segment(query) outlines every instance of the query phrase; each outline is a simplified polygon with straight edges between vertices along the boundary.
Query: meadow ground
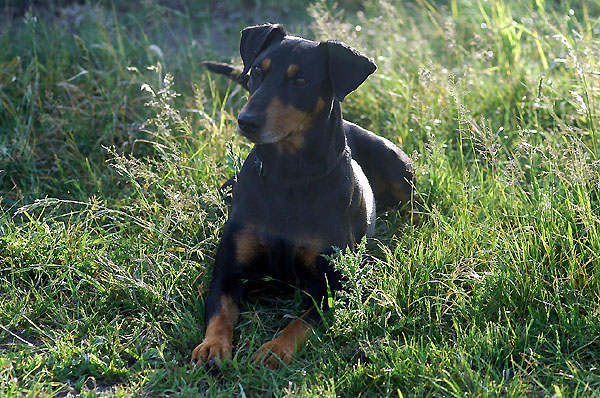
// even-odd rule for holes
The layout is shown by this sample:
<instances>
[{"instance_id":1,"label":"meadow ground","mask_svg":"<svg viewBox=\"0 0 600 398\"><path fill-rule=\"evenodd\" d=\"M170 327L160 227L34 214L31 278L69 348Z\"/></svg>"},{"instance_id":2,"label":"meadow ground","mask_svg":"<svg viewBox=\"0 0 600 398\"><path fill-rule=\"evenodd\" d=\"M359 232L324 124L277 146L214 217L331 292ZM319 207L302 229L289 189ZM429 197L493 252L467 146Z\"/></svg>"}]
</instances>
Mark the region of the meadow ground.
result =
<instances>
[{"instance_id":1,"label":"meadow ground","mask_svg":"<svg viewBox=\"0 0 600 398\"><path fill-rule=\"evenodd\" d=\"M64 0L28 11L17 2L5 2L0 29L0 396L240 396L600 396L600 137L598 115L600 108L600 3L596 1L484 0L416 1L395 4L371 0L345 2L345 11L328 2L232 1L220 6L207 1L123 2L72 2ZM236 116L247 94L225 79L209 75L199 64L204 60L239 61L236 50L240 29L252 23L284 21L292 32L317 39L340 39L375 59L379 70L343 103L344 117L394 141L415 159L424 223L414 228L394 210L378 216L377 240L333 260L347 277L347 291L334 299L332 310L296 361L276 372L251 363L250 355L303 309L297 297L245 302L234 342L234 357L220 373L194 369L188 363L191 351L203 336L203 305L215 250L228 211L216 192L220 184L239 167L251 146L236 134Z\"/></svg>"}]
</instances>

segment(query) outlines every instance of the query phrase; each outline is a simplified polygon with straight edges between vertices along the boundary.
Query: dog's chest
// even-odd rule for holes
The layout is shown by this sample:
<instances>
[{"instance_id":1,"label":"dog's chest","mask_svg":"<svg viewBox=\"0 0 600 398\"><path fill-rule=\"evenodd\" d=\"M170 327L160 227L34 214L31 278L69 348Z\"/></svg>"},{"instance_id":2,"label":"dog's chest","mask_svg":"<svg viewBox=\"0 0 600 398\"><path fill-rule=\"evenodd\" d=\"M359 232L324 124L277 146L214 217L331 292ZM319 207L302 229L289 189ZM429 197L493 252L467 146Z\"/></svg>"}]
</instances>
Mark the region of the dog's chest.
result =
<instances>
[{"instance_id":1,"label":"dog's chest","mask_svg":"<svg viewBox=\"0 0 600 398\"><path fill-rule=\"evenodd\" d=\"M343 247L349 244L351 227L355 205L353 202L354 178L350 167L335 172L325 178L314 181L297 181L258 175L254 169L244 167L240 173L233 194L233 202L230 219L242 225L250 226L268 236L279 237L292 242L305 240L311 237L318 237L329 245Z\"/></svg>"}]
</instances>

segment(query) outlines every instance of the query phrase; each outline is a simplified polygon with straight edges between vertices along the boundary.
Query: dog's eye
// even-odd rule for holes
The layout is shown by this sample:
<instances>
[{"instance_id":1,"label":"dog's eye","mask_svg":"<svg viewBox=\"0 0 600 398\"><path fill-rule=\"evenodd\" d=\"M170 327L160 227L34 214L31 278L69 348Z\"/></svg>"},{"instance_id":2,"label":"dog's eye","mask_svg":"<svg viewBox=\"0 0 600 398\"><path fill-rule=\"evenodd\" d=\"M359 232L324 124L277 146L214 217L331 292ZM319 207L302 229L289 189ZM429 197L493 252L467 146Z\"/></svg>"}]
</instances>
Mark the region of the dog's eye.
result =
<instances>
[{"instance_id":1,"label":"dog's eye","mask_svg":"<svg viewBox=\"0 0 600 398\"><path fill-rule=\"evenodd\" d=\"M301 77L298 77L293 80L293 84L297 86L301 86L307 83L305 79Z\"/></svg>"},{"instance_id":2,"label":"dog's eye","mask_svg":"<svg viewBox=\"0 0 600 398\"><path fill-rule=\"evenodd\" d=\"M253 73L257 75L257 76L261 76L263 71L261 67L257 66L256 66L254 67L253 68Z\"/></svg>"}]
</instances>

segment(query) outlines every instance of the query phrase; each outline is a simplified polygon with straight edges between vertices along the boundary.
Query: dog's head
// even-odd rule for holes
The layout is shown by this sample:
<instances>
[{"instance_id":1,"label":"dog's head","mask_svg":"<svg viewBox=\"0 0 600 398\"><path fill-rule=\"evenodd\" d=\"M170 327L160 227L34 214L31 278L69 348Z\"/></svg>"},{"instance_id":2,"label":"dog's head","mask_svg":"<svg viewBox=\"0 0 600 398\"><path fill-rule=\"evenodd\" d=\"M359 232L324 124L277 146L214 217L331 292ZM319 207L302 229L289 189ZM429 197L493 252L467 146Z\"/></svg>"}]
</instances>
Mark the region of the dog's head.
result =
<instances>
[{"instance_id":1,"label":"dog's head","mask_svg":"<svg viewBox=\"0 0 600 398\"><path fill-rule=\"evenodd\" d=\"M243 75L250 73L249 84L250 98L238 117L238 132L255 143L273 143L287 140L294 144L300 143L302 134L313 126L316 119L332 109L332 100L341 101L361 84L377 68L372 60L342 43L331 41L320 43L288 35L281 25L267 24L245 28L242 32L240 51L244 64Z\"/></svg>"}]
</instances>

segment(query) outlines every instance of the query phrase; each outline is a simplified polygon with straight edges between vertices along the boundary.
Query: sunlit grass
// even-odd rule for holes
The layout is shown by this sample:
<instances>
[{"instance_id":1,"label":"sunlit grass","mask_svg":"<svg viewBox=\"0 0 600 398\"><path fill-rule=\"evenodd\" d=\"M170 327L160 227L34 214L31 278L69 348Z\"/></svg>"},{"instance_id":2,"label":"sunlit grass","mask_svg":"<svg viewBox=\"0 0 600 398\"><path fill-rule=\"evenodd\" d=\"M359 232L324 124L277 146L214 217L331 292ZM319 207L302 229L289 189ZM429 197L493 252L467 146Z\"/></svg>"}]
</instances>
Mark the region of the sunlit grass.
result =
<instances>
[{"instance_id":1,"label":"sunlit grass","mask_svg":"<svg viewBox=\"0 0 600 398\"><path fill-rule=\"evenodd\" d=\"M207 373L188 366L189 355L203 335L203 305L215 251L227 211L218 194L217 187L241 165L250 145L235 134L235 119L246 93L226 80L207 75L200 67L200 60L236 60L237 32L246 22L235 20L228 29L220 25L228 18L210 20L211 8L203 3L192 9L147 5L138 9L86 5L51 16L42 10L11 21L0 30L0 348L0 396L54 396L71 392L91 396L181 395L374 396L594 396L600 394L600 252L598 118L600 4L595 2L489 1L452 1L440 5L425 1L395 5L372 1L349 4L346 13L325 1L309 5L310 27L292 31L321 39L340 39L371 56L379 71L343 103L344 117L393 140L415 159L424 223L415 228L393 211L378 218L377 239L334 260L347 277L347 291L339 296L299 359L276 373L250 363L251 354L303 310L298 297L249 299L243 307L234 342L234 358L221 373ZM211 30L225 32L217 55L199 32ZM282 4L276 9L285 15L289 6ZM269 2L256 13L278 6ZM232 4L227 13L248 5Z\"/></svg>"}]
</instances>

